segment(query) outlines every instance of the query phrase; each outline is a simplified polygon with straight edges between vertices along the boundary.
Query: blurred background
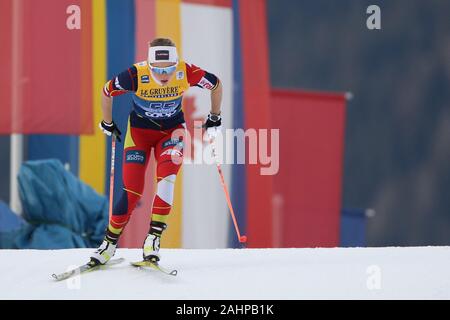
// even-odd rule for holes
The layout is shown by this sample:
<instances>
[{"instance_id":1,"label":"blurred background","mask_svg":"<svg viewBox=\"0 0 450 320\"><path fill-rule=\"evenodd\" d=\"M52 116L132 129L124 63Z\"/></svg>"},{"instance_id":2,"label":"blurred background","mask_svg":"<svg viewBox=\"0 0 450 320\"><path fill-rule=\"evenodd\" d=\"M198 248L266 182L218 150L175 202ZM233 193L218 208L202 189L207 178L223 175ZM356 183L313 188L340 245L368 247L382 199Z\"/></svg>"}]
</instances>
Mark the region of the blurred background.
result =
<instances>
[{"instance_id":1,"label":"blurred background","mask_svg":"<svg viewBox=\"0 0 450 320\"><path fill-rule=\"evenodd\" d=\"M397 0L381 1L350 0L342 1L309 1L269 0L267 4L270 46L271 81L274 86L328 90L351 91L355 97L348 105L346 117L344 178L343 183L343 207L368 207L376 210L376 216L368 222L367 244L373 246L449 245L450 238L450 112L450 1ZM381 10L381 30L366 29L367 6L377 4Z\"/></svg>"},{"instance_id":2,"label":"blurred background","mask_svg":"<svg viewBox=\"0 0 450 320\"><path fill-rule=\"evenodd\" d=\"M176 42L181 56L186 60L218 75L224 84L224 128L279 129L279 172L272 176L260 175L261 164L224 164L224 170L241 230L248 235L248 247L307 247L448 245L450 241L449 159L450 151L450 2L413 0L366 1L362 0L92 0L0 0L0 101L0 248L42 248L95 247L102 238L108 212L110 141L96 127L101 118L100 95L105 82L134 63L146 59L147 42L155 37L170 37ZM185 165L177 180L175 203L162 247L202 248L237 247L237 242L215 166ZM120 243L121 247L140 247L148 229L149 209L155 188L154 162L147 169L145 195L136 209ZM209 110L209 92L191 88L182 102L189 131L193 129L193 120L204 120ZM128 94L114 99L114 118L124 133L131 99ZM369 30L366 25L368 7L374 4L381 8L381 30ZM114 196L120 188L122 149L118 147ZM196 140L195 149L204 144Z\"/></svg>"}]
</instances>

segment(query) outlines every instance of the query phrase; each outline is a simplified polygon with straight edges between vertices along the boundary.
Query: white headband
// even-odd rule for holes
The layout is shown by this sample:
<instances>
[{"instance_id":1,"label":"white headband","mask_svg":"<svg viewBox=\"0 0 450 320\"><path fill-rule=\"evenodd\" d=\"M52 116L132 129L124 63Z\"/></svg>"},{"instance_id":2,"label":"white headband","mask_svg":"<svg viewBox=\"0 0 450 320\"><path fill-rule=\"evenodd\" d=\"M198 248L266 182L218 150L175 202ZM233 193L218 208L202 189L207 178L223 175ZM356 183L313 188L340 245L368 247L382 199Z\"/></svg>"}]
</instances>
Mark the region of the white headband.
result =
<instances>
[{"instance_id":1,"label":"white headband","mask_svg":"<svg viewBox=\"0 0 450 320\"><path fill-rule=\"evenodd\" d=\"M150 63L161 62L169 62L176 63L178 62L178 58L177 51L176 47L170 46L156 46L154 47L150 47L148 53L148 62Z\"/></svg>"}]
</instances>

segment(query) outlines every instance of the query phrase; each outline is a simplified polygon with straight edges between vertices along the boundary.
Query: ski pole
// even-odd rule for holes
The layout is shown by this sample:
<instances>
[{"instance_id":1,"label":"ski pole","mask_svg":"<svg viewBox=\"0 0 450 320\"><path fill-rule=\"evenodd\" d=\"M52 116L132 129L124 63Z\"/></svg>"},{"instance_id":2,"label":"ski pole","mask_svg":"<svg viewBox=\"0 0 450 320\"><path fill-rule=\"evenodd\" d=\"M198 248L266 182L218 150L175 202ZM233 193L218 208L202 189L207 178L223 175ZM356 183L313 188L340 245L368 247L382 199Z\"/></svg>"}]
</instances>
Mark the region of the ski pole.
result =
<instances>
[{"instance_id":1,"label":"ski pole","mask_svg":"<svg viewBox=\"0 0 450 320\"><path fill-rule=\"evenodd\" d=\"M110 180L109 199L109 221L111 220L113 207L113 203L114 183L114 176L115 156L116 140L114 135L112 135L111 155L111 161L110 176Z\"/></svg>"},{"instance_id":2,"label":"ski pole","mask_svg":"<svg viewBox=\"0 0 450 320\"><path fill-rule=\"evenodd\" d=\"M214 157L220 178L221 183L225 194L226 199L234 225L238 238L239 242L242 243L246 243L248 238L244 235L241 236L237 222L231 202L227 186L225 182L223 174L221 168L221 166L217 158L217 156L215 148L214 139L210 138L209 142L210 142L212 150L213 157Z\"/></svg>"}]
</instances>

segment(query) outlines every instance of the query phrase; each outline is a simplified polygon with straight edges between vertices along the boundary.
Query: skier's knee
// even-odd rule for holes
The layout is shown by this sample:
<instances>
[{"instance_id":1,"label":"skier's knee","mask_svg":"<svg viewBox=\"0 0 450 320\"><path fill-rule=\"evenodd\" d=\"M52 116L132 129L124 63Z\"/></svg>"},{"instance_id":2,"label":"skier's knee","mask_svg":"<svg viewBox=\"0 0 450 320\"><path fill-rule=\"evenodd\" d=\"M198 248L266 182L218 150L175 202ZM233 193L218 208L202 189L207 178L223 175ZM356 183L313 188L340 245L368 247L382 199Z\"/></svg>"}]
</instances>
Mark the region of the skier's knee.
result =
<instances>
[{"instance_id":1,"label":"skier's knee","mask_svg":"<svg viewBox=\"0 0 450 320\"><path fill-rule=\"evenodd\" d=\"M166 205L171 206L172 206L173 202L174 188L175 186L176 174L172 174L164 177L158 177L157 180L158 181L157 186L157 190L156 194L158 198L162 200Z\"/></svg>"}]
</instances>

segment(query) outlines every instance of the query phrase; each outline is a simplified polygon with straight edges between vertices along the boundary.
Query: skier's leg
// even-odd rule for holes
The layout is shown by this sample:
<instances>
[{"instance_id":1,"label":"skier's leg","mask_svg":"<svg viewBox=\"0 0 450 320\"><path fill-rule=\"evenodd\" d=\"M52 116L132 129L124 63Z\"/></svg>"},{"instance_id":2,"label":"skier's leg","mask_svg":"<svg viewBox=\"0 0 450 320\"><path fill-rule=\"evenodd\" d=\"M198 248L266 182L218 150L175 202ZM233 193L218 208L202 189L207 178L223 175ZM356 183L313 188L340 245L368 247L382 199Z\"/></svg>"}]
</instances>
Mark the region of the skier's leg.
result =
<instances>
[{"instance_id":1,"label":"skier's leg","mask_svg":"<svg viewBox=\"0 0 450 320\"><path fill-rule=\"evenodd\" d=\"M123 189L119 200L115 204L110 223L108 227L107 237L111 240L116 242L128 222L133 211L141 197L144 187L145 171L149 160L150 152L150 147L148 141L149 130L134 128L129 126L125 140L123 159Z\"/></svg>"},{"instance_id":2,"label":"skier's leg","mask_svg":"<svg viewBox=\"0 0 450 320\"><path fill-rule=\"evenodd\" d=\"M157 167L156 171L157 179L157 190L153 200L152 209L151 221L149 233L144 243L144 250L143 255L145 260L159 260L159 255L160 239L163 232L167 226L167 218L172 208L176 176L182 164L183 156L182 136L162 138L157 144L155 148L155 155L157 162ZM178 128L183 130L182 125Z\"/></svg>"},{"instance_id":3,"label":"skier's leg","mask_svg":"<svg viewBox=\"0 0 450 320\"><path fill-rule=\"evenodd\" d=\"M150 149L147 144L146 135L149 130L138 129L128 126L127 134L125 140L122 170L123 168L123 190L121 190L119 200L115 202L112 214L106 233L104 241L97 251L90 257L103 264L105 263L114 255L118 240L130 218L131 214L140 198L144 187L145 170L148 163Z\"/></svg>"}]
</instances>

